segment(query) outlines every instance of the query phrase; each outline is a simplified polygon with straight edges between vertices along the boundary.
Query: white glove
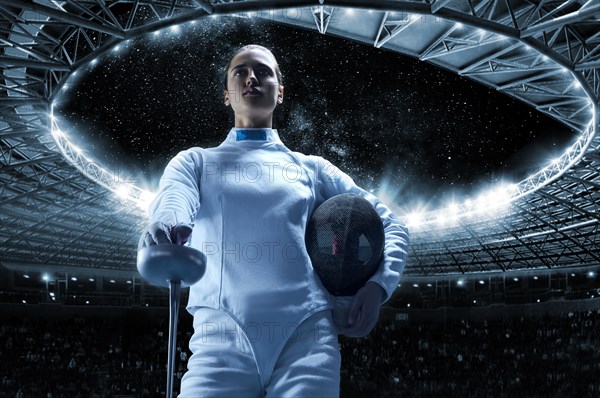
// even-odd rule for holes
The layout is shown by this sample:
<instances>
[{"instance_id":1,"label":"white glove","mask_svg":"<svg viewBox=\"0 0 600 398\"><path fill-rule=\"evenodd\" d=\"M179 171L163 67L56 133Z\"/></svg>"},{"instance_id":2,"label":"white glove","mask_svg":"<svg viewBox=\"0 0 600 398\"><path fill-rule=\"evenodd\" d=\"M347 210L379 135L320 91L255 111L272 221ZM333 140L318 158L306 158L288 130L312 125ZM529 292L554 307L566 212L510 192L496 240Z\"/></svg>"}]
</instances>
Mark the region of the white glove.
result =
<instances>
[{"instance_id":1,"label":"white glove","mask_svg":"<svg viewBox=\"0 0 600 398\"><path fill-rule=\"evenodd\" d=\"M174 225L170 225L160 222L154 222L145 230L140 238L138 246L138 251L148 246L167 243L182 245L188 241L193 229L193 225L181 223Z\"/></svg>"}]
</instances>

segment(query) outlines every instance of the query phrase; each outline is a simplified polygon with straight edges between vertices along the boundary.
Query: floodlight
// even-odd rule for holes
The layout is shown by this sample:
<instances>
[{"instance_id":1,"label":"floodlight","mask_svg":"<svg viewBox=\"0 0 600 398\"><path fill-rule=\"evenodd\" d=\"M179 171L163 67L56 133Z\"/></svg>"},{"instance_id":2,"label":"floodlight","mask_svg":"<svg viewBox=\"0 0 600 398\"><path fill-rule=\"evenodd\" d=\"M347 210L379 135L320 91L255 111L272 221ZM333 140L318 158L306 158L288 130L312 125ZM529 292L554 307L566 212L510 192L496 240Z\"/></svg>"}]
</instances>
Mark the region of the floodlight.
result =
<instances>
[{"instance_id":1,"label":"floodlight","mask_svg":"<svg viewBox=\"0 0 600 398\"><path fill-rule=\"evenodd\" d=\"M123 199L127 198L129 195L129 194L131 187L130 185L126 183L122 183L116 188L115 192L117 196Z\"/></svg>"},{"instance_id":2,"label":"floodlight","mask_svg":"<svg viewBox=\"0 0 600 398\"><path fill-rule=\"evenodd\" d=\"M417 226L421 224L422 220L422 216L420 213L416 212L408 215L407 220L407 224L410 226Z\"/></svg>"}]
</instances>

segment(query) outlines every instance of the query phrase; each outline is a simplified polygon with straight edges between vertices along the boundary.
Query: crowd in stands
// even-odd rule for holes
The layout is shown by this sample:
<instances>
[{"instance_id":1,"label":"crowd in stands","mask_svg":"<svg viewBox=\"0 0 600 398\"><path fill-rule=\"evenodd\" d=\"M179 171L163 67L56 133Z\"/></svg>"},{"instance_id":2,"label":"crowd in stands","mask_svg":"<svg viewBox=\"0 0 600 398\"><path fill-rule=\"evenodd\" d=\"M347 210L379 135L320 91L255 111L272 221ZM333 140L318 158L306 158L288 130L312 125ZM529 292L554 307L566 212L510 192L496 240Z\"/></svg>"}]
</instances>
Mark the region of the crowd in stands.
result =
<instances>
[{"instance_id":1,"label":"crowd in stands","mask_svg":"<svg viewBox=\"0 0 600 398\"><path fill-rule=\"evenodd\" d=\"M97 398L127 396L136 397L163 397L166 384L166 364L168 340L168 327L164 323L136 318L128 321L78 317L73 319L46 321L31 319L13 319L2 323L0 330L0 398L24 397L63 398ZM185 370L188 353L183 347L191 335L191 326L183 324L177 340L183 345L178 347L179 357L176 384Z\"/></svg>"},{"instance_id":2,"label":"crowd in stands","mask_svg":"<svg viewBox=\"0 0 600 398\"><path fill-rule=\"evenodd\" d=\"M342 396L355 397L377 396L382 397L524 397L533 398L600 397L600 310L594 311L572 312L559 316L536 318L521 317L477 322L470 321L434 322L400 325L393 323L382 323L367 339L341 339L342 355L344 362L342 373Z\"/></svg>"},{"instance_id":3,"label":"crowd in stands","mask_svg":"<svg viewBox=\"0 0 600 398\"><path fill-rule=\"evenodd\" d=\"M599 397L600 392L600 311L567 312L561 316L531 317L509 317L497 320L382 321L368 337L361 339L339 338L343 361L342 370L341 397L531 397ZM51 398L164 397L166 383L167 322L141 316L110 320L79 316L75 318L51 320L15 318L4 320L0 326L0 398ZM186 346L192 332L191 317L183 316L179 326L178 359L175 387L177 392L189 355Z\"/></svg>"}]
</instances>

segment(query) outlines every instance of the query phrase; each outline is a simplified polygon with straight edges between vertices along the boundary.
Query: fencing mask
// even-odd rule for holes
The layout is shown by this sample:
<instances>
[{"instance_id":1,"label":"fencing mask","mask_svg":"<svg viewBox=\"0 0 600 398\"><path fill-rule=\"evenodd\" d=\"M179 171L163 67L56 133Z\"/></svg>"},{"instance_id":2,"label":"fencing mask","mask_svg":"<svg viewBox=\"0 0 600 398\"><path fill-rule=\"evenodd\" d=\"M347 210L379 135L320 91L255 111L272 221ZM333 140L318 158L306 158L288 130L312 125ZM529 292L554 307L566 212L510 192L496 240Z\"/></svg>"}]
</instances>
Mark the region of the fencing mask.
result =
<instances>
[{"instance_id":1,"label":"fencing mask","mask_svg":"<svg viewBox=\"0 0 600 398\"><path fill-rule=\"evenodd\" d=\"M335 296L353 296L371 278L376 271L382 259L385 240L383 223L373 206L361 196L354 194L340 194L329 199L320 205L314 212L307 226L306 239L306 245L313 267L326 289Z\"/></svg>"}]
</instances>

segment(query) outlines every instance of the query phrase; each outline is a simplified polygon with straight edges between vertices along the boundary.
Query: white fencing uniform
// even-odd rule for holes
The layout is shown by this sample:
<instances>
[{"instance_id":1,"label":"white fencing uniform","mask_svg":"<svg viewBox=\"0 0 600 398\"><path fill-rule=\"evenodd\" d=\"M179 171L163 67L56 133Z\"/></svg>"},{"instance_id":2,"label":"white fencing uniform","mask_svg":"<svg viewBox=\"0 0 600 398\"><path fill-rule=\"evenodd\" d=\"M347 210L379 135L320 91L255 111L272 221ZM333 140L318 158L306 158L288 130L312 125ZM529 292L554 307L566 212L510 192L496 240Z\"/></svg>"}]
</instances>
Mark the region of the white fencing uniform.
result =
<instances>
[{"instance_id":1,"label":"white fencing uniform","mask_svg":"<svg viewBox=\"0 0 600 398\"><path fill-rule=\"evenodd\" d=\"M333 196L343 193L358 193L372 203L383 221L386 238L383 260L376 274L370 279L384 288L388 299L397 285L406 261L408 231L385 205L373 195L355 185L352 179L324 159L291 151L280 141L277 130L232 128L223 144L213 148L194 148L181 152L168 164L160 181L160 190L150 208L152 220L172 225L183 222L194 224L190 245L207 254L207 268L204 277L191 288L187 309L194 315L195 333L190 342L193 354L182 382L182 397L239 397L242 390L252 397L307 396L333 396L339 393L339 355L336 332L330 319L334 301L313 270L304 244L306 223L318 205ZM241 369L249 367L252 375ZM324 371L328 365L333 371Z\"/></svg>"}]
</instances>

